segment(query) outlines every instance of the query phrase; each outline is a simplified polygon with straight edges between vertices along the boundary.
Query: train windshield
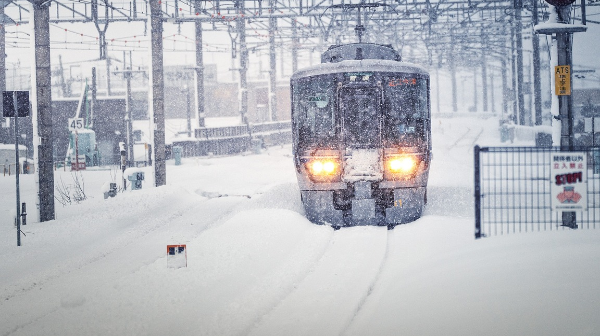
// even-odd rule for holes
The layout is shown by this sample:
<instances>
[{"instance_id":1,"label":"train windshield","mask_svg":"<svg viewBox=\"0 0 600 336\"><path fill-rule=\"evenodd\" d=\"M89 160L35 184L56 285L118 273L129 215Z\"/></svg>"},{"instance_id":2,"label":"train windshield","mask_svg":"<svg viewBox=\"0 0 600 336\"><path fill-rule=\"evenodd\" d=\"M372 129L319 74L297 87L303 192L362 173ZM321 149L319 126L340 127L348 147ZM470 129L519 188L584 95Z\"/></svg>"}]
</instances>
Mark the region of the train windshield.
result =
<instances>
[{"instance_id":1,"label":"train windshield","mask_svg":"<svg viewBox=\"0 0 600 336\"><path fill-rule=\"evenodd\" d=\"M423 78L418 78L413 75L405 74L401 74L393 76L384 77L384 116L383 135L385 146L426 146L428 141L426 132L429 122L429 113L427 79Z\"/></svg>"},{"instance_id":2,"label":"train windshield","mask_svg":"<svg viewBox=\"0 0 600 336\"><path fill-rule=\"evenodd\" d=\"M345 144L354 147L376 147L380 146L380 129L378 103L380 94L378 89L371 87L366 87L362 88L358 87L356 88L345 88L341 91L340 98L340 109L343 114L343 129Z\"/></svg>"},{"instance_id":3,"label":"train windshield","mask_svg":"<svg viewBox=\"0 0 600 336\"><path fill-rule=\"evenodd\" d=\"M296 127L298 139L301 144L314 144L323 147L335 148L338 144L336 132L335 105L334 91L335 89L335 77L326 75L297 80L293 86L293 117Z\"/></svg>"},{"instance_id":4,"label":"train windshield","mask_svg":"<svg viewBox=\"0 0 600 336\"><path fill-rule=\"evenodd\" d=\"M413 74L396 73L380 74L375 73L376 79L382 84L368 83L350 83L343 86L344 78L335 74L321 75L298 79L293 82L292 93L292 109L295 136L300 147L340 148L341 145L360 148L389 147L427 147L429 143L429 120L428 83L426 78Z\"/></svg>"}]
</instances>

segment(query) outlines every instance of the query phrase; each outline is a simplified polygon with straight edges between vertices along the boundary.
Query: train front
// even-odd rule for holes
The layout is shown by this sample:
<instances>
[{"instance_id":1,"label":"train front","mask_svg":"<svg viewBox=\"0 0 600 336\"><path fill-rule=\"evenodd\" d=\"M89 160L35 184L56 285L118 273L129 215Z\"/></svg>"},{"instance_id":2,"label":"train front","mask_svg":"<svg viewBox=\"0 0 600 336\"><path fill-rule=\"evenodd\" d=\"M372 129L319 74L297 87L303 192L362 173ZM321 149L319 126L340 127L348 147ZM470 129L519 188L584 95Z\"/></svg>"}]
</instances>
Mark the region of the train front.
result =
<instances>
[{"instance_id":1,"label":"train front","mask_svg":"<svg viewBox=\"0 0 600 336\"><path fill-rule=\"evenodd\" d=\"M431 153L429 90L429 77L426 71L417 66L400 62L398 54L390 47L371 44L353 44L333 47L322 55L323 64L296 72L291 80L292 96L293 151L300 191L307 218L316 223L327 224L335 227L355 225L386 225L390 227L419 218L426 201L426 190Z\"/></svg>"}]
</instances>

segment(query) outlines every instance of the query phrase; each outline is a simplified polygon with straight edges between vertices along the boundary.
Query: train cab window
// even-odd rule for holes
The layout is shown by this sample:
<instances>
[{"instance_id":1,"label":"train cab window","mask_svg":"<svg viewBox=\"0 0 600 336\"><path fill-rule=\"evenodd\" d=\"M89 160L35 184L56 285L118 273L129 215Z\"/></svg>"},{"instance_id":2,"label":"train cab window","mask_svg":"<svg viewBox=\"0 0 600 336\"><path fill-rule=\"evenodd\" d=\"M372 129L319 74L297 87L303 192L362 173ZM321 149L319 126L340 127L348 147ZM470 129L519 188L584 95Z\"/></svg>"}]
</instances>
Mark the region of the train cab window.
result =
<instances>
[{"instance_id":1,"label":"train cab window","mask_svg":"<svg viewBox=\"0 0 600 336\"><path fill-rule=\"evenodd\" d=\"M427 80L408 75L388 77L385 82L384 107L384 128L383 135L386 146L402 145L403 146L417 146L424 145L428 142L426 129L429 123L429 112L427 88Z\"/></svg>"},{"instance_id":2,"label":"train cab window","mask_svg":"<svg viewBox=\"0 0 600 336\"><path fill-rule=\"evenodd\" d=\"M335 87L334 78L330 76L317 76L297 81L293 86L293 108L292 115L298 131L298 138L301 145L314 145L330 147L336 145L336 127L334 105L335 107L334 94Z\"/></svg>"},{"instance_id":3,"label":"train cab window","mask_svg":"<svg viewBox=\"0 0 600 336\"><path fill-rule=\"evenodd\" d=\"M380 145L380 128L378 108L379 94L377 89L373 88L346 88L341 91L340 98L340 113L343 117L343 125L344 141L348 146L359 147L371 147Z\"/></svg>"}]
</instances>

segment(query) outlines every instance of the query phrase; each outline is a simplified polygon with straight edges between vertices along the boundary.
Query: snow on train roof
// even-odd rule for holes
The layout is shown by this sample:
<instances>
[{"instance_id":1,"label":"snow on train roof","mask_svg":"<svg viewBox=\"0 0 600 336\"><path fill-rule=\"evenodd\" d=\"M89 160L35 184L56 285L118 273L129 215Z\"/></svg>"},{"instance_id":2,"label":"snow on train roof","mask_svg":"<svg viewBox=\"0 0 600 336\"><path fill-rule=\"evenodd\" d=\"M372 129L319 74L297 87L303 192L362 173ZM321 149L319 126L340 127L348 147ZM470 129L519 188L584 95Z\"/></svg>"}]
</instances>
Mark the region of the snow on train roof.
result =
<instances>
[{"instance_id":1,"label":"snow on train roof","mask_svg":"<svg viewBox=\"0 0 600 336\"><path fill-rule=\"evenodd\" d=\"M428 74L428 72L421 66L411 63L401 62L389 60L369 59L362 60L350 60L334 63L323 63L302 69L299 70L291 76L292 80L305 77L334 73L340 73L358 71L391 72L415 73L424 74Z\"/></svg>"}]
</instances>

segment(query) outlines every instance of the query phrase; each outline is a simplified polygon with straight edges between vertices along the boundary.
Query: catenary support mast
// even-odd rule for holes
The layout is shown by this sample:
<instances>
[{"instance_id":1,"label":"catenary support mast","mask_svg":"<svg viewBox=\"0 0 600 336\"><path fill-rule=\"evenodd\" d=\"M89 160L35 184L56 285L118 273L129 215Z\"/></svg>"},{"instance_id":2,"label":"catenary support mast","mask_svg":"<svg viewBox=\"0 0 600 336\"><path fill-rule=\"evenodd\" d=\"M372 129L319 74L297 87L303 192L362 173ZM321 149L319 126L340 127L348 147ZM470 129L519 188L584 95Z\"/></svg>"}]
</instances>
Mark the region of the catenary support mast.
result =
<instances>
[{"instance_id":1,"label":"catenary support mast","mask_svg":"<svg viewBox=\"0 0 600 336\"><path fill-rule=\"evenodd\" d=\"M42 0L31 0L33 9L32 13L33 19L33 37L34 53L32 77L32 99L34 123L34 161L37 157L39 212L39 220L43 222L55 219L54 184L53 145L52 115L50 51L50 45L49 2Z\"/></svg>"}]
</instances>

